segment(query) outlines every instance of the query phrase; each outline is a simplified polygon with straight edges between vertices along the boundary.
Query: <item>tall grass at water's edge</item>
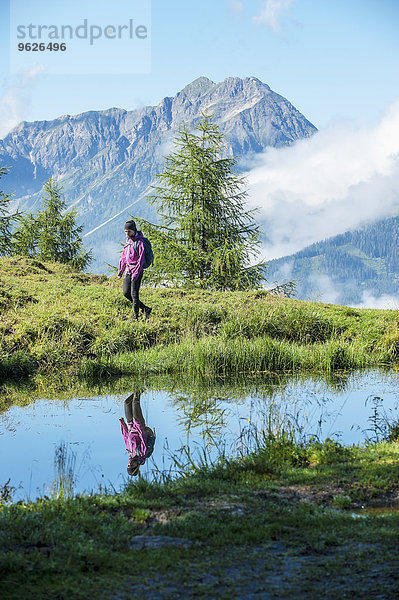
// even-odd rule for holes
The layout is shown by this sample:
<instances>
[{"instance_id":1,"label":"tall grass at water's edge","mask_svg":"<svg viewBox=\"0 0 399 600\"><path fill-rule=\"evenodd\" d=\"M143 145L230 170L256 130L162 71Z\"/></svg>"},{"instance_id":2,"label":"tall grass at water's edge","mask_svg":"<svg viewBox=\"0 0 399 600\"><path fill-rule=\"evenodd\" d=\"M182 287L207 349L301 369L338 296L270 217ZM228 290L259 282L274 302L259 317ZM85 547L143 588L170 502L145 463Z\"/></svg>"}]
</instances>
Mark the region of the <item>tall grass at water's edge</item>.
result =
<instances>
[{"instance_id":1,"label":"tall grass at water's edge","mask_svg":"<svg viewBox=\"0 0 399 600\"><path fill-rule=\"evenodd\" d=\"M131 353L125 353L110 357L104 357L99 360L83 360L80 366L79 376L93 377L96 373L107 374L119 374L148 375L161 373L170 374L182 374L202 376L225 376L274 372L294 372L298 370L329 374L335 371L367 367L373 365L391 364L391 358L387 352L382 351L377 355L369 355L364 347L346 344L335 340L309 346L263 337L250 340L239 340L227 341L211 338L183 342L164 347L156 347Z\"/></svg>"},{"instance_id":2,"label":"tall grass at water's edge","mask_svg":"<svg viewBox=\"0 0 399 600\"><path fill-rule=\"evenodd\" d=\"M56 448L54 462L55 472L55 476L51 485L50 492L50 497L56 500L72 498L74 494L75 474L76 458L76 454L70 450L65 442L61 442L61 444Z\"/></svg>"}]
</instances>

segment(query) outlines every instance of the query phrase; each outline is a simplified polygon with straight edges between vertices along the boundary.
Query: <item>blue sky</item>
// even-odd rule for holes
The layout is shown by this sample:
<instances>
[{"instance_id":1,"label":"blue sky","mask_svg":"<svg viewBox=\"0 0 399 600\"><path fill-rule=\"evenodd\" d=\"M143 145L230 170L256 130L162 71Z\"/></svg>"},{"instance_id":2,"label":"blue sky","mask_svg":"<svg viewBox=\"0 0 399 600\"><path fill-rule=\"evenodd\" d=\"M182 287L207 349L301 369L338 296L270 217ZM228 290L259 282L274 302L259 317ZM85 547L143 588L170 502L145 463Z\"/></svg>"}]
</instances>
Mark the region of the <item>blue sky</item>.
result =
<instances>
[{"instance_id":1,"label":"blue sky","mask_svg":"<svg viewBox=\"0 0 399 600\"><path fill-rule=\"evenodd\" d=\"M229 76L256 76L288 99L320 129L337 120L353 119L370 123L377 119L399 95L399 0L202 0L198 2L183 0L141 0L152 9L147 38L151 46L149 73L95 74L47 74L39 69L26 75L29 66L18 75L10 74L10 1L0 0L0 73L0 119L7 125L19 120L51 119L66 113L73 114L93 109L98 110L114 106L130 109L160 102L163 97L173 95L195 78L204 75L217 82ZM62 7L67 6L71 19L80 22L87 16L93 20L122 19L132 11L132 0L102 1L72 0L64 4L48 0L37 0L33 4L38 12L48 10L53 19L64 14ZM115 68L128 59L132 46L125 44L122 57L113 57ZM25 0L11 0L11 13L21 4ZM77 71L79 61L74 58Z\"/></svg>"}]
</instances>

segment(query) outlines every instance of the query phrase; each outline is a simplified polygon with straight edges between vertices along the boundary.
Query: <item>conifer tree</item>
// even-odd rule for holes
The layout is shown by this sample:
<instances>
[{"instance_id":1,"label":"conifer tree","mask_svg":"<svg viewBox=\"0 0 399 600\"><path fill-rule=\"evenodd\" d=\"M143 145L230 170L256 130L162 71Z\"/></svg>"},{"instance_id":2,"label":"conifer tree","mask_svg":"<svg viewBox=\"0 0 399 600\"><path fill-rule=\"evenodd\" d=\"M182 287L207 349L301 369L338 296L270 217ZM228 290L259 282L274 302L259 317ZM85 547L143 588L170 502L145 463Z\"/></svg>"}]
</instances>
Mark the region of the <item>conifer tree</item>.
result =
<instances>
[{"instance_id":1,"label":"conifer tree","mask_svg":"<svg viewBox=\"0 0 399 600\"><path fill-rule=\"evenodd\" d=\"M12 246L11 240L12 236L11 228L12 226L12 222L19 216L16 214L11 214L8 209L8 205L11 200L11 195L7 194L0 190L0 256L8 254L11 252ZM0 178L7 173L7 169L4 167L0 167Z\"/></svg>"},{"instance_id":2,"label":"conifer tree","mask_svg":"<svg viewBox=\"0 0 399 600\"><path fill-rule=\"evenodd\" d=\"M84 226L76 226L76 210L65 212L67 205L62 196L62 189L51 177L44 186L44 193L42 207L37 213L24 215L20 220L20 224L13 237L13 248L14 254L28 254L44 260L69 264L78 269L82 270L90 263L92 256L91 251L86 251L82 241L81 234Z\"/></svg>"},{"instance_id":3,"label":"conifer tree","mask_svg":"<svg viewBox=\"0 0 399 600\"><path fill-rule=\"evenodd\" d=\"M191 132L184 127L175 142L176 150L166 157L164 172L158 176L159 183L154 188L154 194L148 199L157 207L160 225L145 222L145 230L154 247L155 262L151 274L152 283L172 283L214 289L244 289L258 287L264 278L265 266L263 262L250 264L259 252L259 227L255 221L253 210L248 210L245 205L246 192L242 188L245 180L233 172L236 159L223 157L223 138L216 125L206 115Z\"/></svg>"}]
</instances>

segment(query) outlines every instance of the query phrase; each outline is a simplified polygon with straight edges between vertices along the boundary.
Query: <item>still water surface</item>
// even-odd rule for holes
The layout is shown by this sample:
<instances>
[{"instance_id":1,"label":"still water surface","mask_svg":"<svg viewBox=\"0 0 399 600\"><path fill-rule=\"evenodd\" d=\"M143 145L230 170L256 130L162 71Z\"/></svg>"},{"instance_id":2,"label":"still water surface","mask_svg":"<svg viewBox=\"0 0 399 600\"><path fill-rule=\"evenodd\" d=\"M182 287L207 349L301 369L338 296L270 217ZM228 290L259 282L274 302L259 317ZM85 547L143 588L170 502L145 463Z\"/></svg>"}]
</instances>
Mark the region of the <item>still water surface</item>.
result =
<instances>
[{"instance_id":1,"label":"still water surface","mask_svg":"<svg viewBox=\"0 0 399 600\"><path fill-rule=\"evenodd\" d=\"M145 390L141 396L141 404L146 424L155 429L157 436L154 453L141 468L141 474L150 479L165 473L177 474L176 458L180 463L187 463L187 454L199 461L204 452L212 461L221 452L231 455L254 448L256 433L266 429L268 423L275 427L289 424L295 428L297 438L305 440L315 434L321 439L333 437L345 444L356 444L380 435L375 424L383 425L385 418L398 419L399 395L399 377L397 373L383 373L368 370L347 376L333 385L311 379L256 387L256 391L245 392L245 386L238 393L209 389L202 391L179 390L159 391ZM126 389L126 393L110 394L97 397L75 398L68 400L40 399L26 407L12 407L0 417L0 485L11 479L11 484L18 488L13 500L26 498L31 499L50 493L50 485L55 475L54 459L57 448L64 444L70 458L74 459L75 492L97 491L99 487L118 490L129 477L126 472L127 456L119 424L119 417L124 416L124 399L134 390Z\"/></svg>"}]
</instances>

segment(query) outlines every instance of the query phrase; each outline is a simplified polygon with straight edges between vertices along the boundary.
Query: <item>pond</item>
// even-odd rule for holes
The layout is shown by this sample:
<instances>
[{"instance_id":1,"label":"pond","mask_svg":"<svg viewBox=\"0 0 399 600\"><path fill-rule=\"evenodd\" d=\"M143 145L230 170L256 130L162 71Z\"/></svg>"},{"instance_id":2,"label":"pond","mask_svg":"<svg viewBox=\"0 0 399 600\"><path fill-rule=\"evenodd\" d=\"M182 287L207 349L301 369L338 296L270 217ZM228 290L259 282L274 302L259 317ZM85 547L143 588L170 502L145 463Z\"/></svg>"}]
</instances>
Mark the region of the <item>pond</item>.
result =
<instances>
[{"instance_id":1,"label":"pond","mask_svg":"<svg viewBox=\"0 0 399 600\"><path fill-rule=\"evenodd\" d=\"M146 424L156 431L156 441L153 454L141 468L141 474L148 479L176 476L192 462L214 461L222 453L232 456L253 449L260 433L270 427L274 429L293 428L298 440L306 440L315 434L320 440L330 437L348 445L381 438L387 422L398 420L399 392L398 374L393 372L364 371L339 375L329 382L314 378L285 380L278 383L275 378L251 385L247 382L236 382L230 386L217 385L192 388L176 383L156 392L147 388L141 391L141 406ZM117 490L129 479L126 469L127 455L118 420L124 415L124 399L135 390L126 388L126 392L110 393L94 397L75 397L68 400L50 399L37 399L27 407L13 406L0 416L0 486L9 480L16 489L14 500L35 498L52 493L52 484L60 467L73 473L73 491L77 493L84 491Z\"/></svg>"}]
</instances>

